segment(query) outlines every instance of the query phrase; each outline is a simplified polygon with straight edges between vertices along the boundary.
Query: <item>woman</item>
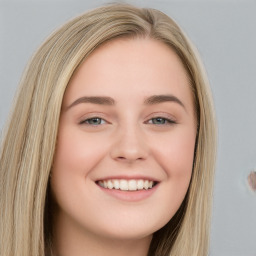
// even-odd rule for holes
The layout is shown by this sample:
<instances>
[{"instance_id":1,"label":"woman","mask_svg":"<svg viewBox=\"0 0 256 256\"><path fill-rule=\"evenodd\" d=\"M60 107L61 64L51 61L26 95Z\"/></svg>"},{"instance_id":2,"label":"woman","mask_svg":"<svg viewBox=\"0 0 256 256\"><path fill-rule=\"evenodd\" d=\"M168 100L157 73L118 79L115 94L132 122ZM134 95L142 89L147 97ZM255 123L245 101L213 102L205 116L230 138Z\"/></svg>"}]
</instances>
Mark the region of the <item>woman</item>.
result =
<instances>
[{"instance_id":1,"label":"woman","mask_svg":"<svg viewBox=\"0 0 256 256\"><path fill-rule=\"evenodd\" d=\"M215 156L215 121L209 87L198 58L191 44L174 21L159 11L150 9L141 9L121 4L114 4L96 9L80 16L69 22L53 34L41 47L33 57L23 77L14 108L2 142L1 155L1 191L0 195L1 221L1 255L9 256L24 255L116 255L188 255L203 256L208 254L209 230Z\"/></svg>"}]
</instances>

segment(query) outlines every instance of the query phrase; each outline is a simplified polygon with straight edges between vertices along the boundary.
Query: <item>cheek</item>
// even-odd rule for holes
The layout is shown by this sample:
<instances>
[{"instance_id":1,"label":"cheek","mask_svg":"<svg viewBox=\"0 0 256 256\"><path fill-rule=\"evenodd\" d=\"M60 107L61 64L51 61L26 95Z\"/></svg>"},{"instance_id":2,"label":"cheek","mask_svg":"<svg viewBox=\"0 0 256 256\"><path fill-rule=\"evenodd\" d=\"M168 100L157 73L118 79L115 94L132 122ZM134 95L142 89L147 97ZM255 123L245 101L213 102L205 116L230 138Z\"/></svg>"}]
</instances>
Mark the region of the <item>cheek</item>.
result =
<instances>
[{"instance_id":1,"label":"cheek","mask_svg":"<svg viewBox=\"0 0 256 256\"><path fill-rule=\"evenodd\" d=\"M59 133L52 171L51 184L52 190L56 201L61 205L66 205L66 207L76 208L74 204L80 201L77 199L83 200L83 193L85 187L91 188L90 179L87 179L88 175L94 170L105 155L106 150L99 141L95 140L94 136L87 136L86 139L83 132L75 130L71 127L65 126L65 129L60 130Z\"/></svg>"},{"instance_id":2,"label":"cheek","mask_svg":"<svg viewBox=\"0 0 256 256\"><path fill-rule=\"evenodd\" d=\"M192 170L194 157L195 141L196 135L190 130L181 132L183 131L178 131L170 135L165 137L162 141L157 143L153 141L154 147L154 151L155 155L163 169L168 177L172 178L177 177L183 177L190 176Z\"/></svg>"},{"instance_id":3,"label":"cheek","mask_svg":"<svg viewBox=\"0 0 256 256\"><path fill-rule=\"evenodd\" d=\"M189 186L192 173L194 156L195 139L195 135L190 133L176 133L162 141L163 142L154 145L159 145L154 148L155 157L157 161L161 166L162 170L165 172L166 178L162 184L159 188L161 188L161 195L158 199L161 204L162 209L161 212L165 214L162 215L162 220L165 220L165 223L169 221L172 218L179 208L187 192Z\"/></svg>"},{"instance_id":4,"label":"cheek","mask_svg":"<svg viewBox=\"0 0 256 256\"><path fill-rule=\"evenodd\" d=\"M82 131L77 132L70 129L65 129L64 131L60 131L54 159L54 172L59 175L61 174L63 175L68 174L71 176L75 175L79 175L86 176L91 170L101 159L104 155L105 150L106 151L102 145L100 138L95 140L94 136L87 136L85 137Z\"/></svg>"},{"instance_id":5,"label":"cheek","mask_svg":"<svg viewBox=\"0 0 256 256\"><path fill-rule=\"evenodd\" d=\"M82 224L85 212L90 212L90 206L95 206L94 198L89 195L93 192L94 182L89 178L91 173L95 170L102 159L106 156L107 148L106 143L102 143L102 136L88 135L86 137L84 132L69 126L70 125L66 125L59 130L58 138L52 171L51 184L51 188L53 197L58 206L58 211L55 212L57 216L68 216L75 220L80 220ZM91 215L92 216L96 215L94 211Z\"/></svg>"}]
</instances>

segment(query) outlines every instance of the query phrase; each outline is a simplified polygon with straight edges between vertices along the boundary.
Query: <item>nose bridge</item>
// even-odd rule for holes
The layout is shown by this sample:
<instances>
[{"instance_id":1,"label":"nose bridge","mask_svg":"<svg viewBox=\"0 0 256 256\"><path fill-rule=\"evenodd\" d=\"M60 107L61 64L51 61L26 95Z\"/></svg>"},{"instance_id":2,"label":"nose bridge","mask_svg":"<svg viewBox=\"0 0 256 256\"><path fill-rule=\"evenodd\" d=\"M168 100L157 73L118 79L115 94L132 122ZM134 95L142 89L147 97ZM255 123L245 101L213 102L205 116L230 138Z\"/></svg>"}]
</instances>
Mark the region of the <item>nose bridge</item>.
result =
<instances>
[{"instance_id":1,"label":"nose bridge","mask_svg":"<svg viewBox=\"0 0 256 256\"><path fill-rule=\"evenodd\" d=\"M146 158L148 154L148 146L146 140L145 135L141 126L137 123L130 122L118 127L118 129L115 134L115 139L112 147L111 154L113 159L120 160L133 161L146 159Z\"/></svg>"}]
</instances>

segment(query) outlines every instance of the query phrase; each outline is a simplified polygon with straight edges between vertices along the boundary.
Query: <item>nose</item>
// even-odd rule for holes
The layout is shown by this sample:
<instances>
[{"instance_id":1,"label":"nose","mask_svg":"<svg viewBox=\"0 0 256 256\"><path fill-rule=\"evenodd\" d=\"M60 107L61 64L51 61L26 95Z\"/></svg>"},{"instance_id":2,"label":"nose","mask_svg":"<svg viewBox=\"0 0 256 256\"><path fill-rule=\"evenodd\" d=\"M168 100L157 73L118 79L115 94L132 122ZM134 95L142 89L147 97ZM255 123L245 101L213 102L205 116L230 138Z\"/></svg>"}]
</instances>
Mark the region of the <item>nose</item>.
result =
<instances>
[{"instance_id":1,"label":"nose","mask_svg":"<svg viewBox=\"0 0 256 256\"><path fill-rule=\"evenodd\" d=\"M111 156L114 160L129 163L140 160L144 160L148 157L149 151L146 138L145 137L143 133L138 127L136 128L128 128L128 127L125 129L120 129L117 133L116 131L114 142L112 145L111 152L110 151Z\"/></svg>"}]
</instances>

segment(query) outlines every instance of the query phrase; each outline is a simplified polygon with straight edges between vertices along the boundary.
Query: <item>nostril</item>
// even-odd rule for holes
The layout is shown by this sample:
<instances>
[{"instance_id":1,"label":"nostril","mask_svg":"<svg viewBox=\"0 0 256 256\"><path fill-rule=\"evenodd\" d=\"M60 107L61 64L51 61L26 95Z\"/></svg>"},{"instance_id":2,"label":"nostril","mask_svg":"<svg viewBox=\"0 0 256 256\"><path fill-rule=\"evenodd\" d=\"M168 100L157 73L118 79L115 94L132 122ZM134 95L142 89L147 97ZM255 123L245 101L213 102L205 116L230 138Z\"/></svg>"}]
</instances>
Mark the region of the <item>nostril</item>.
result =
<instances>
[{"instance_id":1,"label":"nostril","mask_svg":"<svg viewBox=\"0 0 256 256\"><path fill-rule=\"evenodd\" d=\"M121 156L117 157L118 159L123 160L126 158L124 157Z\"/></svg>"},{"instance_id":2,"label":"nostril","mask_svg":"<svg viewBox=\"0 0 256 256\"><path fill-rule=\"evenodd\" d=\"M139 160L143 160L145 158L134 155L130 154L132 155L120 156L116 157L117 160L128 162L131 162Z\"/></svg>"}]
</instances>

